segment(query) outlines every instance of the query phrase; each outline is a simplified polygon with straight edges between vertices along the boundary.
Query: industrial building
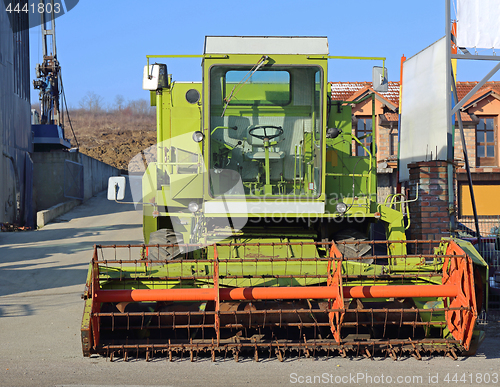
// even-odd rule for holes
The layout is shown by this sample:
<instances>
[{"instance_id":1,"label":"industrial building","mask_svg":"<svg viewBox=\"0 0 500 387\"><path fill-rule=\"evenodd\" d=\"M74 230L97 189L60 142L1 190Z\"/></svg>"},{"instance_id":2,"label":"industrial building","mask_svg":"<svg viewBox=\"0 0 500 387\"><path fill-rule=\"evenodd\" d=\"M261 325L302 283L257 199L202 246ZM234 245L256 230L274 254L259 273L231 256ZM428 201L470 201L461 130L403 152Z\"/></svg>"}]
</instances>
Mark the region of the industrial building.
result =
<instances>
[{"instance_id":1,"label":"industrial building","mask_svg":"<svg viewBox=\"0 0 500 387\"><path fill-rule=\"evenodd\" d=\"M33 226L34 215L32 202L33 182L33 164L30 155L32 148L30 113L29 45L28 15L24 13L9 14L3 9L0 13L0 154L0 223Z\"/></svg>"}]
</instances>

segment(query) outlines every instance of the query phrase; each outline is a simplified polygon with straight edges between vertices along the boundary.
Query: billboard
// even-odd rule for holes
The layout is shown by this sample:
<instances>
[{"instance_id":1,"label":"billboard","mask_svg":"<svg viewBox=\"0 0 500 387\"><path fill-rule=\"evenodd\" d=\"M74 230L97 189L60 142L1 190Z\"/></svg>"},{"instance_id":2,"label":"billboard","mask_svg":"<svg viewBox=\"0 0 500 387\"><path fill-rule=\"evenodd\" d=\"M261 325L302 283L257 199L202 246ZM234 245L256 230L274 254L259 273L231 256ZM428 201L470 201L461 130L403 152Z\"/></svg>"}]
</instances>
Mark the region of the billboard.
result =
<instances>
[{"instance_id":1,"label":"billboard","mask_svg":"<svg viewBox=\"0 0 500 387\"><path fill-rule=\"evenodd\" d=\"M400 180L405 181L409 179L408 165L414 162L436 160L447 160L447 153L449 118L448 111L450 92L447 92L446 63L446 41L444 37L419 53L405 61L403 65L400 148Z\"/></svg>"},{"instance_id":2,"label":"billboard","mask_svg":"<svg viewBox=\"0 0 500 387\"><path fill-rule=\"evenodd\" d=\"M457 47L492 49L496 49L500 48L500 0L458 0L457 5Z\"/></svg>"}]
</instances>

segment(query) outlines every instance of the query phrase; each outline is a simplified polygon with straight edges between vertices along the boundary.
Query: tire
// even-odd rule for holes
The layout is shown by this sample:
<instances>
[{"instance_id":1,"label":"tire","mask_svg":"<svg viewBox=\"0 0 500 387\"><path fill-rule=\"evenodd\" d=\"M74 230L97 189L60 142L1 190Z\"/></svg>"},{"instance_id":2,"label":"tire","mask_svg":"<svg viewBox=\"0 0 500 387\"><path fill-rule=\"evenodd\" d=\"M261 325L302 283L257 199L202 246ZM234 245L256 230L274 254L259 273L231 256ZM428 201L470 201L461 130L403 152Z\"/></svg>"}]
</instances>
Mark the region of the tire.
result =
<instances>
[{"instance_id":1,"label":"tire","mask_svg":"<svg viewBox=\"0 0 500 387\"><path fill-rule=\"evenodd\" d=\"M334 235L333 239L337 244L338 249L342 253L344 257L349 258L359 258L369 254L372 248L370 244L343 244L340 242L365 241L369 239L362 233L358 231L352 229L348 229L339 232ZM360 262L369 264L373 263L373 259L360 260Z\"/></svg>"},{"instance_id":2,"label":"tire","mask_svg":"<svg viewBox=\"0 0 500 387\"><path fill-rule=\"evenodd\" d=\"M170 229L160 229L150 234L149 245L161 245L158 247L154 247L150 246L148 250L148 255L149 259L158 260L171 260L175 258L181 254L185 252L185 247L178 245L184 243L182 234L177 233ZM162 245L167 245L172 243L174 246L160 246Z\"/></svg>"}]
</instances>

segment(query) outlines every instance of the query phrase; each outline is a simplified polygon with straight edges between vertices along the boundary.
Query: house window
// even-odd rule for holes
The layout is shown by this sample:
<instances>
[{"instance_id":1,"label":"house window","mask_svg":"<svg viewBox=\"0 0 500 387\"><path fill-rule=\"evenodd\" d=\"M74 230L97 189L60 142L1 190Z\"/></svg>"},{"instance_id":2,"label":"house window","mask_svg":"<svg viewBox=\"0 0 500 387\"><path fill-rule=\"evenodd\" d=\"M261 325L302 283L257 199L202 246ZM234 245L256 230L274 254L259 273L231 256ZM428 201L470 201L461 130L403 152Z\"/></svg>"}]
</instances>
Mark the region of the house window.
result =
<instances>
[{"instance_id":1,"label":"house window","mask_svg":"<svg viewBox=\"0 0 500 387\"><path fill-rule=\"evenodd\" d=\"M481 117L476 128L476 166L497 166L497 161L496 138L495 133L496 123L496 119L492 117Z\"/></svg>"},{"instance_id":2,"label":"house window","mask_svg":"<svg viewBox=\"0 0 500 387\"><path fill-rule=\"evenodd\" d=\"M389 153L390 156L397 156L398 152L398 132L397 128L392 130L392 126L389 133L389 137L390 145L389 143L390 148Z\"/></svg>"},{"instance_id":3,"label":"house window","mask_svg":"<svg viewBox=\"0 0 500 387\"><path fill-rule=\"evenodd\" d=\"M357 122L355 126L355 135L360 141L369 151L371 150L372 136L372 116L368 117L357 117ZM358 142L354 142L355 156L368 156L367 152L364 149Z\"/></svg>"}]
</instances>

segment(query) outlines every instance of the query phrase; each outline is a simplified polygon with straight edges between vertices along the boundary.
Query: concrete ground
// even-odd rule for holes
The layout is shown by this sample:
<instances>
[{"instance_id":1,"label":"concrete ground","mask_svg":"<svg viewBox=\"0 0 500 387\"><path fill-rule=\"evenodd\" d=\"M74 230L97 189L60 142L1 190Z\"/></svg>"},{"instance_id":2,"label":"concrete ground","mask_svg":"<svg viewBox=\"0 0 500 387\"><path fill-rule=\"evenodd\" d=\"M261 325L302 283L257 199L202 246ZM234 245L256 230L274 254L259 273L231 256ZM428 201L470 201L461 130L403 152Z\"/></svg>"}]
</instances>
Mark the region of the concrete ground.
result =
<instances>
[{"instance_id":1,"label":"concrete ground","mask_svg":"<svg viewBox=\"0 0 500 387\"><path fill-rule=\"evenodd\" d=\"M100 194L38 231L10 233L0 233L0 386L128 386L139 385L162 386L188 386L294 385L500 385L500 314L495 315L488 329L488 337L475 357L461 358L456 361L446 358L425 358L421 362L411 358L394 361L387 359L330 358L326 359L288 359L282 364L274 358L257 362L247 358L238 363L220 358L213 364L208 358L192 363L187 359L168 362L164 360L147 361L112 362L100 357L84 358L81 351L80 328L83 305L81 298L93 244L142 243L141 213L134 210L132 205L109 202Z\"/></svg>"}]
</instances>

